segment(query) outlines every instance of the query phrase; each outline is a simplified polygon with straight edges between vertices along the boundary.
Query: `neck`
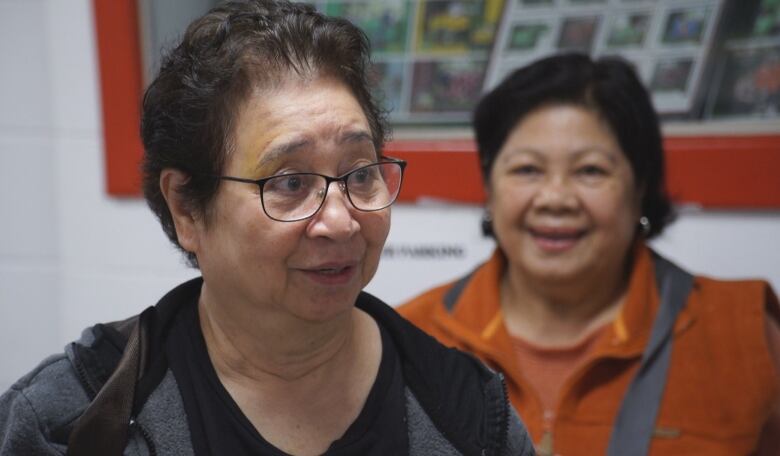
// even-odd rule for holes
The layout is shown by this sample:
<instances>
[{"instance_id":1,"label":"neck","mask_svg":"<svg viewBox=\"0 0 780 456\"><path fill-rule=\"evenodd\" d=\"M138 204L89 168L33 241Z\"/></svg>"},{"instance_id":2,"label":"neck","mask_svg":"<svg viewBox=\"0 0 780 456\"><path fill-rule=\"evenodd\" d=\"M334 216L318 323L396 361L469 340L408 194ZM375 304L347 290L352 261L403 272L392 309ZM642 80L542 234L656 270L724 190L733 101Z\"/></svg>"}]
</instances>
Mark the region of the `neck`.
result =
<instances>
[{"instance_id":1,"label":"neck","mask_svg":"<svg viewBox=\"0 0 780 456\"><path fill-rule=\"evenodd\" d=\"M592 277L577 281L573 280L562 283L558 281L548 283L528 278L524 273L509 265L501 282L501 306L509 333L538 345L551 347L570 346L582 340L595 330L615 319L625 298L628 279L625 269L600 274L598 278Z\"/></svg>"},{"instance_id":2,"label":"neck","mask_svg":"<svg viewBox=\"0 0 780 456\"><path fill-rule=\"evenodd\" d=\"M324 453L332 442L345 433L362 409L378 373L382 349L379 327L369 315L355 308L327 322L307 322L268 308L259 310L248 304L242 312L239 304L230 306L210 300L204 286L199 305L201 326L209 356L222 384L253 425L271 444L288 453L305 455Z\"/></svg>"},{"instance_id":3,"label":"neck","mask_svg":"<svg viewBox=\"0 0 780 456\"><path fill-rule=\"evenodd\" d=\"M199 304L200 322L209 355L219 376L243 383L264 383L274 381L289 383L309 377L344 359L354 355L356 330L354 313L360 312L356 309L327 322L308 322L266 308L260 311L249 306L229 306L218 303L209 296L204 287Z\"/></svg>"}]
</instances>

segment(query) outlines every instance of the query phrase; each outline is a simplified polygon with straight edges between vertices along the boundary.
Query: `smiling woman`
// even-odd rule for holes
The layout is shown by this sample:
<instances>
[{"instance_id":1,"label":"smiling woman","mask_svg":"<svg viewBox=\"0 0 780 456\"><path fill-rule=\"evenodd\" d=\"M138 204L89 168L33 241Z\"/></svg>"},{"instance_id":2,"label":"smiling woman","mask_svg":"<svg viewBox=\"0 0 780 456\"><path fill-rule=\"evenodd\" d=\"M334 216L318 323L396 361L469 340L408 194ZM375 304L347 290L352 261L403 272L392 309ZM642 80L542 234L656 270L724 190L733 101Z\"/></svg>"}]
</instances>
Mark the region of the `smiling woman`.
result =
<instances>
[{"instance_id":1,"label":"smiling woman","mask_svg":"<svg viewBox=\"0 0 780 456\"><path fill-rule=\"evenodd\" d=\"M511 400L525 420L541 455L780 454L780 381L780 308L770 286L762 281L720 281L691 275L653 252L646 241L660 233L673 217L665 186L664 153L658 120L648 95L629 63L612 57L595 60L579 53L548 57L515 71L480 101L473 118L487 198L483 227L498 243L493 258L466 277L423 294L401 308L400 312L443 342L472 352L507 376Z\"/></svg>"},{"instance_id":2,"label":"smiling woman","mask_svg":"<svg viewBox=\"0 0 780 456\"><path fill-rule=\"evenodd\" d=\"M0 454L157 455L529 455L534 453L525 430L508 402L503 378L469 356L445 348L407 322L382 301L361 291L375 274L390 225L390 207L400 192L405 162L382 156L385 125L367 87L368 44L363 33L345 20L325 17L306 5L280 1L254 0L224 3L190 25L180 44L168 53L144 97L142 119L144 194L167 235L203 276L178 286L138 317L90 328L60 356L50 357L0 398Z\"/></svg>"}]
</instances>

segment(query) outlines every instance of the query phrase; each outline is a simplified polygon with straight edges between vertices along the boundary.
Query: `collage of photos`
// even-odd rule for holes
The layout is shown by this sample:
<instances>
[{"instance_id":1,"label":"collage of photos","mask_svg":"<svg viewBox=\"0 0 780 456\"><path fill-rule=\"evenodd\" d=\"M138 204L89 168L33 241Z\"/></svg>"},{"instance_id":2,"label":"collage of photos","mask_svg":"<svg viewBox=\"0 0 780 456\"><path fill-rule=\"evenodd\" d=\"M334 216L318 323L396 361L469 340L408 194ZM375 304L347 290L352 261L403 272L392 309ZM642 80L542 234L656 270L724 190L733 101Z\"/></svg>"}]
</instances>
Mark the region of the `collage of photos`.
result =
<instances>
[{"instance_id":1,"label":"collage of photos","mask_svg":"<svg viewBox=\"0 0 780 456\"><path fill-rule=\"evenodd\" d=\"M712 118L780 118L780 0L760 0L759 4L751 25L746 33L726 42L724 56L716 68L707 115Z\"/></svg>"},{"instance_id":2,"label":"collage of photos","mask_svg":"<svg viewBox=\"0 0 780 456\"><path fill-rule=\"evenodd\" d=\"M322 11L331 16L343 17L360 26L370 40L373 53L385 53L389 52L402 53L406 51L410 19L411 7L409 0L384 0L380 2L328 2L323 5Z\"/></svg>"},{"instance_id":3,"label":"collage of photos","mask_svg":"<svg viewBox=\"0 0 780 456\"><path fill-rule=\"evenodd\" d=\"M658 110L664 113L677 113L691 111L696 100L702 69L706 63L719 13L725 0L515 0L507 5L506 20L499 32L497 44L494 48L487 77L488 85L494 85L513 69L554 52L576 51L595 55L620 55L634 65L645 83L652 89Z\"/></svg>"},{"instance_id":4,"label":"collage of photos","mask_svg":"<svg viewBox=\"0 0 780 456\"><path fill-rule=\"evenodd\" d=\"M481 95L514 69L549 54L564 51L585 52L595 56L620 55L634 65L644 82L652 91L658 112L677 116L706 111L713 116L762 116L780 110L778 98L780 49L780 0L756 0L747 39L762 41L762 47L727 46L721 63L711 56L716 29L723 21L724 4L733 0L382 0L321 0L314 3L321 11L351 20L363 29L371 41L373 57L371 77L391 121L397 125L466 124L474 105ZM722 88L716 101L708 84L717 84Z\"/></svg>"},{"instance_id":5,"label":"collage of photos","mask_svg":"<svg viewBox=\"0 0 780 456\"><path fill-rule=\"evenodd\" d=\"M383 105L390 113L390 120L397 124L467 122L470 110L482 92L487 63L505 7L505 0L384 0L380 2L369 0L327 0L313 3L326 14L344 17L361 27L371 41L373 66L371 74Z\"/></svg>"},{"instance_id":6,"label":"collage of photos","mask_svg":"<svg viewBox=\"0 0 780 456\"><path fill-rule=\"evenodd\" d=\"M613 16L608 29L606 41L606 47L613 49L642 48L644 44L650 28L651 20L651 14L647 12L624 12Z\"/></svg>"},{"instance_id":7,"label":"collage of photos","mask_svg":"<svg viewBox=\"0 0 780 456\"><path fill-rule=\"evenodd\" d=\"M468 113L481 93L487 60L463 60L461 61L443 61L419 62L415 64L411 98L411 106L410 111L415 113L460 112Z\"/></svg>"},{"instance_id":8,"label":"collage of photos","mask_svg":"<svg viewBox=\"0 0 780 456\"><path fill-rule=\"evenodd\" d=\"M774 118L780 116L780 44L771 46L760 47L734 48L727 50L727 56L723 64L723 69L714 100L710 116L716 118L743 117Z\"/></svg>"}]
</instances>

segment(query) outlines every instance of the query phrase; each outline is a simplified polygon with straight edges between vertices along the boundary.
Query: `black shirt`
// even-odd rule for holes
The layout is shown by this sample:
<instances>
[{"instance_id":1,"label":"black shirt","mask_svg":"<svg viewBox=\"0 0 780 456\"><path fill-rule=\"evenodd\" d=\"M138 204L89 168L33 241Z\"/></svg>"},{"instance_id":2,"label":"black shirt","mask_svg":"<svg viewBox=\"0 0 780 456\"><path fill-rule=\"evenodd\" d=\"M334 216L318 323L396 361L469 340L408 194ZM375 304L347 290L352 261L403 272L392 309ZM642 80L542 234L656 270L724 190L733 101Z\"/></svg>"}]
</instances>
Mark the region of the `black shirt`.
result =
<instances>
[{"instance_id":1,"label":"black shirt","mask_svg":"<svg viewBox=\"0 0 780 456\"><path fill-rule=\"evenodd\" d=\"M195 455L222 455L241 456L245 455L288 456L264 439L243 413L221 383L209 358L199 322L197 304L193 303L181 311L168 336L165 349L169 365L177 381L183 400ZM404 387L398 354L389 335L380 326L382 353L378 374L361 412L342 437L333 442L324 454L330 456L399 455L408 453L408 441Z\"/></svg>"}]
</instances>

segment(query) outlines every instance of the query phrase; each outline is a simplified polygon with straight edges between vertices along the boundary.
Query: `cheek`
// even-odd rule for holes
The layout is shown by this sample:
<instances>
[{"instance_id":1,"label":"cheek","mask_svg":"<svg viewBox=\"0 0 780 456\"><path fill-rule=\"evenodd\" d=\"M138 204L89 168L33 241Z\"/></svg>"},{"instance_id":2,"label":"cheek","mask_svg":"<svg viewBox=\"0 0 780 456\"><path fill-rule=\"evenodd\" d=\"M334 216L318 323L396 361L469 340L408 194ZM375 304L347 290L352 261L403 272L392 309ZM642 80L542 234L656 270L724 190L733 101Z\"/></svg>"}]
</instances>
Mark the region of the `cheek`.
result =
<instances>
[{"instance_id":1,"label":"cheek","mask_svg":"<svg viewBox=\"0 0 780 456\"><path fill-rule=\"evenodd\" d=\"M285 223L274 221L266 217L261 208L249 204L242 207L241 214L232 221L233 248L238 249L237 253L247 261L260 266L265 263L272 264L285 259L294 253L301 239L304 235L305 225L298 223Z\"/></svg>"},{"instance_id":2,"label":"cheek","mask_svg":"<svg viewBox=\"0 0 780 456\"><path fill-rule=\"evenodd\" d=\"M374 213L365 213L366 217L360 221L361 227L365 234L364 235L369 248L377 248L381 250L389 233L390 227L390 208Z\"/></svg>"},{"instance_id":3,"label":"cheek","mask_svg":"<svg viewBox=\"0 0 780 456\"><path fill-rule=\"evenodd\" d=\"M492 216L494 221L505 221L514 222L523 217L530 205L532 199L533 189L528 186L504 181L499 181L491 193L488 200L487 206Z\"/></svg>"},{"instance_id":4,"label":"cheek","mask_svg":"<svg viewBox=\"0 0 780 456\"><path fill-rule=\"evenodd\" d=\"M620 236L622 238L633 237L634 227L639 218L638 209L636 202L635 193L631 188L623 185L616 185L603 191L593 192L587 196L587 204L590 213L596 224L606 228L615 235Z\"/></svg>"}]
</instances>

